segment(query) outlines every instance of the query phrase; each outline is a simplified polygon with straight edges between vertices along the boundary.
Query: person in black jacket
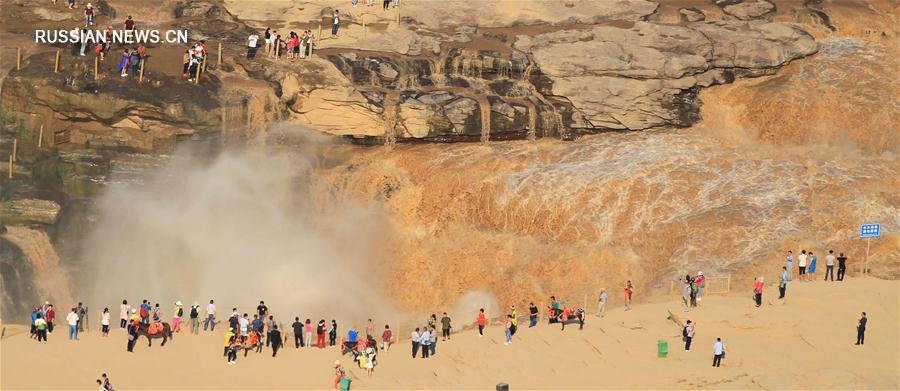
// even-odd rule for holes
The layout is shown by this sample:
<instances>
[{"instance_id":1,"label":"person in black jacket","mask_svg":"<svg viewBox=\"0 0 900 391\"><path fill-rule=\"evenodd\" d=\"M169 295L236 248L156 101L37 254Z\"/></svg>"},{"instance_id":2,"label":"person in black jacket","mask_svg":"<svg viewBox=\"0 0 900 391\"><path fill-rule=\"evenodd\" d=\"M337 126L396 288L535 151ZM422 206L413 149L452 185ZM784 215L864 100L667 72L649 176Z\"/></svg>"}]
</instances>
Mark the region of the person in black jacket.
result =
<instances>
[{"instance_id":1,"label":"person in black jacket","mask_svg":"<svg viewBox=\"0 0 900 391\"><path fill-rule=\"evenodd\" d=\"M304 326L302 322L300 322L299 317L295 317L295 321L292 325L293 333L294 334L295 348L299 348L304 346L303 338L304 330Z\"/></svg>"},{"instance_id":2,"label":"person in black jacket","mask_svg":"<svg viewBox=\"0 0 900 391\"><path fill-rule=\"evenodd\" d=\"M867 322L867 317L865 312L862 312L862 315L859 321L857 329L857 340L856 345L864 345L864 338L865 330Z\"/></svg>"},{"instance_id":3,"label":"person in black jacket","mask_svg":"<svg viewBox=\"0 0 900 391\"><path fill-rule=\"evenodd\" d=\"M129 352L133 352L133 349L137 341L138 337L138 326L136 322L131 322L128 327L127 332L128 330L128 334L127 351Z\"/></svg>"},{"instance_id":4,"label":"person in black jacket","mask_svg":"<svg viewBox=\"0 0 900 391\"><path fill-rule=\"evenodd\" d=\"M271 345L273 350L272 357L276 357L277 352L282 345L281 333L278 329L277 325L275 325L270 332Z\"/></svg>"}]
</instances>

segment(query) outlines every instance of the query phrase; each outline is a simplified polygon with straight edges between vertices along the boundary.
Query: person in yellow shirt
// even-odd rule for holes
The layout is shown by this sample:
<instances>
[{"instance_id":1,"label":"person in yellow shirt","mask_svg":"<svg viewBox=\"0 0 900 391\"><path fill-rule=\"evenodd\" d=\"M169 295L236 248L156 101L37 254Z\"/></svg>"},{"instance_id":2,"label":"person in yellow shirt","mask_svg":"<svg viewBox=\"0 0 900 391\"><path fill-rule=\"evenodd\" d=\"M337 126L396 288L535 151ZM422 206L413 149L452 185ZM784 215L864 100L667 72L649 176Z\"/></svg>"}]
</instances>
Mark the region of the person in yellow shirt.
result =
<instances>
[{"instance_id":1,"label":"person in yellow shirt","mask_svg":"<svg viewBox=\"0 0 900 391\"><path fill-rule=\"evenodd\" d=\"M229 352L228 353L229 348L232 344L232 343L235 338L235 334L233 330L229 329L225 336L224 347L223 356L227 356Z\"/></svg>"},{"instance_id":2,"label":"person in yellow shirt","mask_svg":"<svg viewBox=\"0 0 900 391\"><path fill-rule=\"evenodd\" d=\"M131 314L129 319L131 323L140 322L140 318L137 313L137 310L135 309L131 309Z\"/></svg>"}]
</instances>

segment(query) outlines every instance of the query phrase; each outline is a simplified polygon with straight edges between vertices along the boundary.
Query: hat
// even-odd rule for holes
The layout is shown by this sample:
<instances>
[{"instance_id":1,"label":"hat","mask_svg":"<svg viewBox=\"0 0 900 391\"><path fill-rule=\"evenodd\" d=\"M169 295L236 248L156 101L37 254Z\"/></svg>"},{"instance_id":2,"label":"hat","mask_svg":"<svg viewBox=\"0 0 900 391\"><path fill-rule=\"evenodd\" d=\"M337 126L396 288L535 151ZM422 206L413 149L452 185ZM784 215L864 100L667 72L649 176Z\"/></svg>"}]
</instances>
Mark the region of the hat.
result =
<instances>
[{"instance_id":1,"label":"hat","mask_svg":"<svg viewBox=\"0 0 900 391\"><path fill-rule=\"evenodd\" d=\"M698 275L703 275L703 273L704 272L700 271L699 270Z\"/></svg>"},{"instance_id":2,"label":"hat","mask_svg":"<svg viewBox=\"0 0 900 391\"><path fill-rule=\"evenodd\" d=\"M131 311L132 315L133 314L137 312L136 309L132 308Z\"/></svg>"},{"instance_id":3,"label":"hat","mask_svg":"<svg viewBox=\"0 0 900 391\"><path fill-rule=\"evenodd\" d=\"M340 361L338 360L337 359L334 363L335 366L339 366L340 365Z\"/></svg>"},{"instance_id":4,"label":"hat","mask_svg":"<svg viewBox=\"0 0 900 391\"><path fill-rule=\"evenodd\" d=\"M92 8L92 4L90 3L88 3L86 7L88 8Z\"/></svg>"},{"instance_id":5,"label":"hat","mask_svg":"<svg viewBox=\"0 0 900 391\"><path fill-rule=\"evenodd\" d=\"M182 302L180 301L176 301L176 303L174 303L178 306L181 306L182 304Z\"/></svg>"}]
</instances>

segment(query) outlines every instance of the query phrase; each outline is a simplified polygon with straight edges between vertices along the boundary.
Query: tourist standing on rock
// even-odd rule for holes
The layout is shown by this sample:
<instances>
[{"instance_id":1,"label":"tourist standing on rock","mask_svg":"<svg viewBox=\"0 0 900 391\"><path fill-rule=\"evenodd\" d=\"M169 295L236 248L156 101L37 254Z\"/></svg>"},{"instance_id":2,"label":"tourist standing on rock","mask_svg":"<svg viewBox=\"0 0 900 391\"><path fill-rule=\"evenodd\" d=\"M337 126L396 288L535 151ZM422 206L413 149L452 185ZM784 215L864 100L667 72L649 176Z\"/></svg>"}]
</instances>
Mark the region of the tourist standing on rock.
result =
<instances>
[{"instance_id":1,"label":"tourist standing on rock","mask_svg":"<svg viewBox=\"0 0 900 391\"><path fill-rule=\"evenodd\" d=\"M129 314L131 307L128 303L127 300L123 300L120 306L120 328L126 328Z\"/></svg>"},{"instance_id":2,"label":"tourist standing on rock","mask_svg":"<svg viewBox=\"0 0 900 391\"><path fill-rule=\"evenodd\" d=\"M845 254L841 252L837 258L837 259L839 263L838 270L838 281L843 281L845 275L846 267L846 263L847 257L843 255Z\"/></svg>"},{"instance_id":3,"label":"tourist standing on rock","mask_svg":"<svg viewBox=\"0 0 900 391\"><path fill-rule=\"evenodd\" d=\"M195 301L192 306L189 314L190 322L190 332L195 335L199 334L199 304Z\"/></svg>"},{"instance_id":4,"label":"tourist standing on rock","mask_svg":"<svg viewBox=\"0 0 900 391\"><path fill-rule=\"evenodd\" d=\"M450 339L451 323L451 319L445 311L440 321L442 330L442 341L448 340Z\"/></svg>"},{"instance_id":5,"label":"tourist standing on rock","mask_svg":"<svg viewBox=\"0 0 900 391\"><path fill-rule=\"evenodd\" d=\"M829 276L831 277L831 281L834 281L834 266L836 257L833 254L833 250L829 250L829 252L826 258L826 271L825 275L824 280L828 280Z\"/></svg>"},{"instance_id":6,"label":"tourist standing on rock","mask_svg":"<svg viewBox=\"0 0 900 391\"><path fill-rule=\"evenodd\" d=\"M109 332L110 318L110 313L108 308L104 308L101 314L101 334L103 337L107 337Z\"/></svg>"},{"instance_id":7,"label":"tourist standing on rock","mask_svg":"<svg viewBox=\"0 0 900 391\"><path fill-rule=\"evenodd\" d=\"M504 345L508 345L513 342L512 341L512 315L508 313L507 318L505 324L505 337L506 339Z\"/></svg>"},{"instance_id":8,"label":"tourist standing on rock","mask_svg":"<svg viewBox=\"0 0 900 391\"><path fill-rule=\"evenodd\" d=\"M206 319L204 323L204 330L205 332L209 326L209 331L213 331L216 323L216 317L215 319L216 311L216 307L214 304L214 300L210 300L206 308Z\"/></svg>"},{"instance_id":9,"label":"tourist standing on rock","mask_svg":"<svg viewBox=\"0 0 900 391\"><path fill-rule=\"evenodd\" d=\"M257 43L260 37L253 31L248 37L248 46L246 56L247 60L252 60L255 56L257 49Z\"/></svg>"},{"instance_id":10,"label":"tourist standing on rock","mask_svg":"<svg viewBox=\"0 0 900 391\"><path fill-rule=\"evenodd\" d=\"M277 31L273 31L268 35L267 39L268 55L270 57L275 57L276 52L277 36Z\"/></svg>"},{"instance_id":11,"label":"tourist standing on rock","mask_svg":"<svg viewBox=\"0 0 900 391\"><path fill-rule=\"evenodd\" d=\"M762 276L755 278L754 285L754 297L757 308L761 306L762 295L764 286L764 281Z\"/></svg>"},{"instance_id":12,"label":"tourist standing on rock","mask_svg":"<svg viewBox=\"0 0 900 391\"><path fill-rule=\"evenodd\" d=\"M387 351L388 351L390 346L392 342L392 332L390 329L389 325L385 325L385 328L383 332L381 337L382 339L381 349Z\"/></svg>"},{"instance_id":13,"label":"tourist standing on rock","mask_svg":"<svg viewBox=\"0 0 900 391\"><path fill-rule=\"evenodd\" d=\"M695 330L695 324L693 324L691 320L687 320L686 324L683 329L683 337L685 344L685 351L690 351L692 340L694 336Z\"/></svg>"},{"instance_id":14,"label":"tourist standing on rock","mask_svg":"<svg viewBox=\"0 0 900 391\"><path fill-rule=\"evenodd\" d=\"M788 281L790 281L794 263L794 257L792 253L789 249L788 254L786 260L786 267L788 271Z\"/></svg>"},{"instance_id":15,"label":"tourist standing on rock","mask_svg":"<svg viewBox=\"0 0 900 391\"><path fill-rule=\"evenodd\" d=\"M334 10L332 18L332 39L337 38L338 31L340 25L339 12L338 10Z\"/></svg>"},{"instance_id":16,"label":"tourist standing on rock","mask_svg":"<svg viewBox=\"0 0 900 391\"><path fill-rule=\"evenodd\" d=\"M867 319L866 312L862 312L861 317L858 322L857 331L857 340L856 345L863 345L864 341L865 331L867 323Z\"/></svg>"},{"instance_id":17,"label":"tourist standing on rock","mask_svg":"<svg viewBox=\"0 0 900 391\"><path fill-rule=\"evenodd\" d=\"M47 342L47 329L48 325L46 321L42 315L38 314L37 313L37 317L34 322L35 331L37 342Z\"/></svg>"},{"instance_id":18,"label":"tourist standing on rock","mask_svg":"<svg viewBox=\"0 0 900 391\"><path fill-rule=\"evenodd\" d=\"M276 324L270 332L270 339L272 339L272 357L276 357L277 351L281 348L283 340L282 341L281 333Z\"/></svg>"},{"instance_id":19,"label":"tourist standing on rock","mask_svg":"<svg viewBox=\"0 0 900 391\"><path fill-rule=\"evenodd\" d=\"M789 280L789 272L787 267L783 267L783 270L780 276L779 289L779 299L783 299L785 297L786 289L787 284Z\"/></svg>"},{"instance_id":20,"label":"tourist standing on rock","mask_svg":"<svg viewBox=\"0 0 900 391\"><path fill-rule=\"evenodd\" d=\"M807 276L806 275L806 269L808 256L805 250L801 250L801 254L798 257L798 265L799 281L805 281Z\"/></svg>"},{"instance_id":21,"label":"tourist standing on rock","mask_svg":"<svg viewBox=\"0 0 900 391\"><path fill-rule=\"evenodd\" d=\"M412 358L416 358L419 348L421 337L420 332L419 334L420 329L417 327L411 334L412 357Z\"/></svg>"},{"instance_id":22,"label":"tourist standing on rock","mask_svg":"<svg viewBox=\"0 0 900 391\"><path fill-rule=\"evenodd\" d=\"M33 307L33 309L30 315L30 338L34 340L37 336L36 329L36 321L38 318L40 314L39 309L38 307Z\"/></svg>"},{"instance_id":23,"label":"tourist standing on rock","mask_svg":"<svg viewBox=\"0 0 900 391\"><path fill-rule=\"evenodd\" d=\"M272 37L271 28L267 27L265 31L263 36L264 44L264 53L267 57L269 55L271 47L271 35Z\"/></svg>"},{"instance_id":24,"label":"tourist standing on rock","mask_svg":"<svg viewBox=\"0 0 900 391\"><path fill-rule=\"evenodd\" d=\"M127 72L130 60L130 52L126 47L122 53L122 57L118 66L117 67L117 71L120 72L120 76L124 78L128 76Z\"/></svg>"},{"instance_id":25,"label":"tourist standing on rock","mask_svg":"<svg viewBox=\"0 0 900 391\"><path fill-rule=\"evenodd\" d=\"M535 327L538 323L539 313L538 307L532 302L530 302L529 311L529 328ZM601 290L601 297L605 291ZM605 302L603 305L605 306Z\"/></svg>"},{"instance_id":26,"label":"tourist standing on rock","mask_svg":"<svg viewBox=\"0 0 900 391\"><path fill-rule=\"evenodd\" d=\"M383 3L383 10L388 10L389 7L391 3L391 0L384 0Z\"/></svg>"},{"instance_id":27,"label":"tourist standing on rock","mask_svg":"<svg viewBox=\"0 0 900 391\"><path fill-rule=\"evenodd\" d=\"M722 338L717 338L714 347L714 357L712 367L720 367L721 361L725 354L725 346L721 339Z\"/></svg>"},{"instance_id":28,"label":"tourist standing on rock","mask_svg":"<svg viewBox=\"0 0 900 391\"><path fill-rule=\"evenodd\" d=\"M430 346L431 342L431 334L428 328L424 328L420 337L421 355L422 358L428 358L431 350Z\"/></svg>"},{"instance_id":29,"label":"tourist standing on rock","mask_svg":"<svg viewBox=\"0 0 900 391\"><path fill-rule=\"evenodd\" d=\"M295 317L295 322L292 323L292 327L294 338L295 348L299 349L300 347L304 346L303 339L303 331L304 327L302 322L300 322L299 317Z\"/></svg>"},{"instance_id":30,"label":"tourist standing on rock","mask_svg":"<svg viewBox=\"0 0 900 391\"><path fill-rule=\"evenodd\" d=\"M486 322L486 318L485 311L482 307L479 311L477 319L477 323L479 335L479 337L483 336L483 332Z\"/></svg>"},{"instance_id":31,"label":"tourist standing on rock","mask_svg":"<svg viewBox=\"0 0 900 391\"><path fill-rule=\"evenodd\" d=\"M630 305L631 305L632 296L634 292L634 288L632 283L631 280L628 280L624 289L625 310L627 311L631 309Z\"/></svg>"},{"instance_id":32,"label":"tourist standing on rock","mask_svg":"<svg viewBox=\"0 0 900 391\"><path fill-rule=\"evenodd\" d=\"M140 64L141 60L140 55L136 47L135 49L131 50L131 54L129 58L129 63L131 64L132 72L133 77L139 76L140 70Z\"/></svg>"},{"instance_id":33,"label":"tourist standing on rock","mask_svg":"<svg viewBox=\"0 0 900 391\"><path fill-rule=\"evenodd\" d=\"M69 328L69 340L78 340L78 331L79 317L76 312L76 308L72 308L70 313L68 314L66 318Z\"/></svg>"},{"instance_id":34,"label":"tourist standing on rock","mask_svg":"<svg viewBox=\"0 0 900 391\"><path fill-rule=\"evenodd\" d=\"M84 10L85 20L85 27L93 26L94 22L94 10L91 3L87 3L87 4Z\"/></svg>"},{"instance_id":35,"label":"tourist standing on rock","mask_svg":"<svg viewBox=\"0 0 900 391\"><path fill-rule=\"evenodd\" d=\"M180 334L181 328L181 320L184 314L182 301L176 301L173 309L172 326L172 332L179 332Z\"/></svg>"},{"instance_id":36,"label":"tourist standing on rock","mask_svg":"<svg viewBox=\"0 0 900 391\"><path fill-rule=\"evenodd\" d=\"M68 8L70 9L74 9L75 7L75 0L68 0Z\"/></svg>"},{"instance_id":37,"label":"tourist standing on rock","mask_svg":"<svg viewBox=\"0 0 900 391\"><path fill-rule=\"evenodd\" d=\"M128 31L132 31L135 30L135 23L131 15L128 15L124 23L124 30Z\"/></svg>"},{"instance_id":38,"label":"tourist standing on rock","mask_svg":"<svg viewBox=\"0 0 900 391\"><path fill-rule=\"evenodd\" d=\"M597 300L597 316L602 317L606 315L606 303L609 299L609 295L610 294L606 293L606 288L600 288L600 296ZM531 303L532 307L537 311L537 307L534 307L534 303ZM537 318L532 321L535 325L537 322ZM536 318L534 312L531 317ZM534 328L534 325L530 326Z\"/></svg>"}]
</instances>

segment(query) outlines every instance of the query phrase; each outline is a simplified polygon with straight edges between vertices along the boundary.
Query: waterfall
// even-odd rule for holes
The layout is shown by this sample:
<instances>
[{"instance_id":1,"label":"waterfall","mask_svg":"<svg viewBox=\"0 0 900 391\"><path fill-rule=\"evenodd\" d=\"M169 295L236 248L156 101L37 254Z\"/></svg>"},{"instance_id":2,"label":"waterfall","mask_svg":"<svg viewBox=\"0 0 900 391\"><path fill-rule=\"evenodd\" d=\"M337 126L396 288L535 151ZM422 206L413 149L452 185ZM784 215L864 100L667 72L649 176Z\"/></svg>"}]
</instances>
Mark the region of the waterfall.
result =
<instances>
[{"instance_id":1,"label":"waterfall","mask_svg":"<svg viewBox=\"0 0 900 391\"><path fill-rule=\"evenodd\" d=\"M63 308L74 305L75 301L70 290L67 276L60 264L60 260L49 239L45 232L23 227L7 226L7 232L1 236L20 247L33 269L36 286L40 292L40 296L54 304L64 314Z\"/></svg>"}]
</instances>

